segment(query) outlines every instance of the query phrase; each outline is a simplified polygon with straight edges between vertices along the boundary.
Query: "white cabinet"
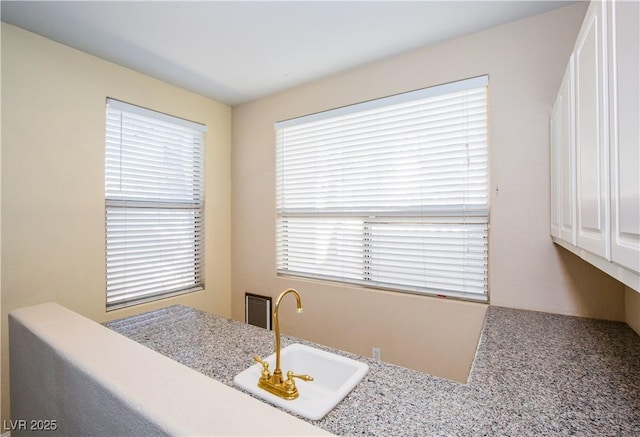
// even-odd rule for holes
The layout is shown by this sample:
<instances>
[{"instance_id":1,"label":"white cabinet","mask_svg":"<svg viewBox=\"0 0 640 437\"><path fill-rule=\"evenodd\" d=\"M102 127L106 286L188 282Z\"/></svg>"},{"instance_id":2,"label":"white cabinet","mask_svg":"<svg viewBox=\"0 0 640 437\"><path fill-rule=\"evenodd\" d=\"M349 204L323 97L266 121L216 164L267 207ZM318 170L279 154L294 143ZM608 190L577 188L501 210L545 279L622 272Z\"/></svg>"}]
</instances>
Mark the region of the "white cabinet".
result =
<instances>
[{"instance_id":1,"label":"white cabinet","mask_svg":"<svg viewBox=\"0 0 640 437\"><path fill-rule=\"evenodd\" d=\"M577 246L610 260L609 239L609 160L607 130L606 73L606 57L604 29L605 21L605 3L593 2L588 10L575 47L575 101L576 133L576 172L577 212L576 216L577 234Z\"/></svg>"},{"instance_id":2,"label":"white cabinet","mask_svg":"<svg viewBox=\"0 0 640 437\"><path fill-rule=\"evenodd\" d=\"M558 97L559 108L558 117L560 129L559 137L560 141L559 167L560 171L559 185L560 189L560 238L573 244L576 243L575 209L576 189L575 181L576 167L576 151L574 137L575 128L574 123L574 73L572 56L565 72Z\"/></svg>"},{"instance_id":3,"label":"white cabinet","mask_svg":"<svg viewBox=\"0 0 640 437\"><path fill-rule=\"evenodd\" d=\"M558 95L553 107L550 121L551 143L550 153L551 175L551 235L560 238L572 244L576 243L575 210L575 162L574 119L574 104L573 87L574 83L573 60L572 56L565 72Z\"/></svg>"},{"instance_id":4,"label":"white cabinet","mask_svg":"<svg viewBox=\"0 0 640 437\"><path fill-rule=\"evenodd\" d=\"M558 98L552 107L550 118L550 123L549 127L550 135L549 141L550 141L550 226L550 236L559 238L560 206L560 197L559 193L560 189L559 159L560 149L558 118Z\"/></svg>"},{"instance_id":5,"label":"white cabinet","mask_svg":"<svg viewBox=\"0 0 640 437\"><path fill-rule=\"evenodd\" d=\"M611 186L611 258L613 262L640 273L640 47L640 2L634 1L613 2L608 3L607 14L609 18L608 33L608 48L609 68L608 72L609 92L609 135Z\"/></svg>"},{"instance_id":6,"label":"white cabinet","mask_svg":"<svg viewBox=\"0 0 640 437\"><path fill-rule=\"evenodd\" d=\"M551 203L551 234L554 241L636 290L640 292L640 2L614 1L592 2L589 6L572 55L551 113L550 125Z\"/></svg>"}]
</instances>

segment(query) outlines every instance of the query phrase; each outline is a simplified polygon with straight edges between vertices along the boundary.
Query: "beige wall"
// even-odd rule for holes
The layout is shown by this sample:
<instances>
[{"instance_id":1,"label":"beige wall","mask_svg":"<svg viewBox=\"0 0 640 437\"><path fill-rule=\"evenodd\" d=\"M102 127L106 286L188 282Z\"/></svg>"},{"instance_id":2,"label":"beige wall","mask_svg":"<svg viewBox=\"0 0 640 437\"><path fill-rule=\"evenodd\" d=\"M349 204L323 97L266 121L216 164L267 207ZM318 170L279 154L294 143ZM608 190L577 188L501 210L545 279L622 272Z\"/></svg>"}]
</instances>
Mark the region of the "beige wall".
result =
<instances>
[{"instance_id":1,"label":"beige wall","mask_svg":"<svg viewBox=\"0 0 640 437\"><path fill-rule=\"evenodd\" d=\"M640 292L637 292L630 288L626 286L625 293L625 321L634 331L640 335Z\"/></svg>"},{"instance_id":2,"label":"beige wall","mask_svg":"<svg viewBox=\"0 0 640 437\"><path fill-rule=\"evenodd\" d=\"M52 301L99 322L178 303L184 304L226 316L230 315L230 135L231 109L227 106L2 23L2 238L2 419L8 419L9 393L6 325L8 312L15 308ZM122 310L105 313L104 179L105 100L107 96L203 123L208 126L205 149L206 185L206 289L201 292Z\"/></svg>"},{"instance_id":3,"label":"beige wall","mask_svg":"<svg viewBox=\"0 0 640 437\"><path fill-rule=\"evenodd\" d=\"M243 319L243 295L247 291L275 296L285 287L295 287L303 293L304 314L298 317L290 308L280 319L286 332L329 345L370 356L372 347L380 347L385 360L456 380L464 380L471 363L486 305L381 291L275 276L274 122L406 91L485 74L490 76L491 227L490 236L490 303L496 305L624 321L624 289L622 285L575 257L554 246L549 236L549 141L548 116L587 6L578 4L462 38L417 50L233 108L232 161L232 252L233 318Z\"/></svg>"}]
</instances>

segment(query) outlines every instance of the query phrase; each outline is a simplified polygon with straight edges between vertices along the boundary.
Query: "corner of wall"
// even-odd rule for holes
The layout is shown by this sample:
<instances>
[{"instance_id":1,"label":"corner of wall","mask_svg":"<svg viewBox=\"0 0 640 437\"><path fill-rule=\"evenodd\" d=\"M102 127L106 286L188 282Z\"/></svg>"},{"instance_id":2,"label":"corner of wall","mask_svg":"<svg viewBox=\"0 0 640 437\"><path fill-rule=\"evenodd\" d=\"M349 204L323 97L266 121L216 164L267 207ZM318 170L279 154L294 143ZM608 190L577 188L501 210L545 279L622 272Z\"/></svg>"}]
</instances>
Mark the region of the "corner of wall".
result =
<instances>
[{"instance_id":1,"label":"corner of wall","mask_svg":"<svg viewBox=\"0 0 640 437\"><path fill-rule=\"evenodd\" d=\"M625 289L625 320L628 325L640 336L640 292L637 292L627 286Z\"/></svg>"}]
</instances>

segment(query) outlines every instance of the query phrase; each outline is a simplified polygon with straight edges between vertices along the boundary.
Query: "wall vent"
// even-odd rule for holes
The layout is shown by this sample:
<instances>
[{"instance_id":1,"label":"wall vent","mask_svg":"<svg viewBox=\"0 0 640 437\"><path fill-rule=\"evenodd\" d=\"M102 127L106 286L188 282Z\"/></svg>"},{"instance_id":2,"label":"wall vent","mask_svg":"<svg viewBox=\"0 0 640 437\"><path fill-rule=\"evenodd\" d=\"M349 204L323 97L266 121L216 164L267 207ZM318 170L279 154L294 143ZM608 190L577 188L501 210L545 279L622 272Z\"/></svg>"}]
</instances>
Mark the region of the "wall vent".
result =
<instances>
[{"instance_id":1,"label":"wall vent","mask_svg":"<svg viewBox=\"0 0 640 437\"><path fill-rule=\"evenodd\" d=\"M272 297L264 296L246 292L245 295L245 322L249 324L271 330L272 328L271 312L272 304Z\"/></svg>"}]
</instances>

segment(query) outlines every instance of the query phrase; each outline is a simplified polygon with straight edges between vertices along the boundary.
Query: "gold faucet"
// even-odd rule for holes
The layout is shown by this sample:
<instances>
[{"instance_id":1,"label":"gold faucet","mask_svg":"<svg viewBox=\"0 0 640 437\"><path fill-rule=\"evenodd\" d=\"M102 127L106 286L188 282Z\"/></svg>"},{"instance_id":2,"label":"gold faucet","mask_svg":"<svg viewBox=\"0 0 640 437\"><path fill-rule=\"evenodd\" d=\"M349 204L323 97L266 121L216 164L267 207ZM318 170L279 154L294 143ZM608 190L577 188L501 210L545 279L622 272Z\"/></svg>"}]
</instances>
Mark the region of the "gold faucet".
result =
<instances>
[{"instance_id":1,"label":"gold faucet","mask_svg":"<svg viewBox=\"0 0 640 437\"><path fill-rule=\"evenodd\" d=\"M293 293L296 299L298 313L302 312L302 308L300 295L295 289L289 288L282 292L277 299L273 313L275 325L275 339L276 367L272 375L269 371L269 364L261 359L258 355L254 356L254 360L262 365L263 369L258 384L259 387L269 392L286 400L292 400L297 398L299 394L293 378L298 378L305 381L313 381L312 377L308 375L299 375L290 370L287 373L287 379L283 381L280 363L280 354L281 350L280 333L278 311L280 302L285 295L289 293Z\"/></svg>"}]
</instances>

